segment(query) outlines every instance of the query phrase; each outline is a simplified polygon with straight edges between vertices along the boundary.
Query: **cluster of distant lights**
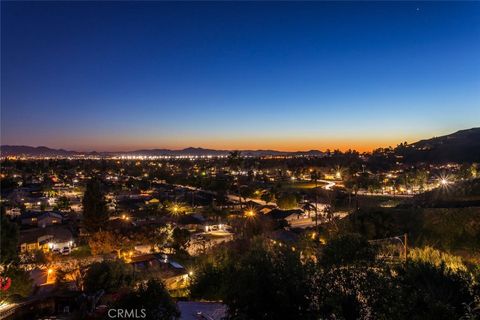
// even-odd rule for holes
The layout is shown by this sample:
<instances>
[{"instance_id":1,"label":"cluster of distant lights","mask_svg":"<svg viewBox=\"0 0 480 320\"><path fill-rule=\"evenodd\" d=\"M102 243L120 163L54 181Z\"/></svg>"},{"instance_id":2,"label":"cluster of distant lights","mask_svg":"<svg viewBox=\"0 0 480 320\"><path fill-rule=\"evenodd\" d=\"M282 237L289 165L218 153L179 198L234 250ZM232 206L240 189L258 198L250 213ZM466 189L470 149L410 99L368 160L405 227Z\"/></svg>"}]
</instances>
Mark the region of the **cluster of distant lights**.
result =
<instances>
[{"instance_id":1,"label":"cluster of distant lights","mask_svg":"<svg viewBox=\"0 0 480 320\"><path fill-rule=\"evenodd\" d=\"M191 160L204 159L208 159L227 158L227 156L225 155L215 155L217 156L209 155L204 155L198 156L187 155L169 156L165 155L161 156L154 156L134 155L124 155L120 156L114 157L111 159L122 160L149 160L170 159L186 159Z\"/></svg>"},{"instance_id":2,"label":"cluster of distant lights","mask_svg":"<svg viewBox=\"0 0 480 320\"><path fill-rule=\"evenodd\" d=\"M76 160L80 159L99 160L105 159L120 160L158 160L181 159L195 160L202 159L220 159L227 158L227 155L178 155L174 156L166 155L153 156L139 155L131 155L109 156L105 157L99 156L89 156L79 155L77 156L71 156L67 157L59 156L13 156L1 157L1 159L20 160L28 160L32 159L43 160L54 160L59 159Z\"/></svg>"},{"instance_id":3,"label":"cluster of distant lights","mask_svg":"<svg viewBox=\"0 0 480 320\"><path fill-rule=\"evenodd\" d=\"M57 160L61 159L74 160L84 159L91 160L101 160L105 159L120 160L155 160L186 159L190 160L207 159L221 159L228 158L228 155L160 155L156 156L138 155L120 155L112 156L90 155L78 154L80 155L68 156L42 156L20 155L16 155L0 156L0 159L19 160ZM300 158L315 158L319 156L303 155L263 155L257 157L265 159L277 159ZM242 158L255 158L258 156L248 155L241 155Z\"/></svg>"}]
</instances>

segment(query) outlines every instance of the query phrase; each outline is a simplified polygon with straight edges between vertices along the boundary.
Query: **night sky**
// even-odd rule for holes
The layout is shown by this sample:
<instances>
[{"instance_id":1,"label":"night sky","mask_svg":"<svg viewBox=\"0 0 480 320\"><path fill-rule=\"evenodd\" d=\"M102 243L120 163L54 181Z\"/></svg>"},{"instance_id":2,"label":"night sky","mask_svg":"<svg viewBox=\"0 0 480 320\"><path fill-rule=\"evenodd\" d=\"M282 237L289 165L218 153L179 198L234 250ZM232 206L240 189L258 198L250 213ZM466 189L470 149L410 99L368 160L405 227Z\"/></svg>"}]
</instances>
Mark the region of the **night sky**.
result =
<instances>
[{"instance_id":1,"label":"night sky","mask_svg":"<svg viewBox=\"0 0 480 320\"><path fill-rule=\"evenodd\" d=\"M282 150L335 149L355 148L361 151L449 133L462 129L480 126L480 2L465 2L285 3L224 3L80 2L70 3L52 2L1 2L1 143L56 147L79 150L117 151L144 148L182 148L190 146L229 149L269 148Z\"/></svg>"}]
</instances>

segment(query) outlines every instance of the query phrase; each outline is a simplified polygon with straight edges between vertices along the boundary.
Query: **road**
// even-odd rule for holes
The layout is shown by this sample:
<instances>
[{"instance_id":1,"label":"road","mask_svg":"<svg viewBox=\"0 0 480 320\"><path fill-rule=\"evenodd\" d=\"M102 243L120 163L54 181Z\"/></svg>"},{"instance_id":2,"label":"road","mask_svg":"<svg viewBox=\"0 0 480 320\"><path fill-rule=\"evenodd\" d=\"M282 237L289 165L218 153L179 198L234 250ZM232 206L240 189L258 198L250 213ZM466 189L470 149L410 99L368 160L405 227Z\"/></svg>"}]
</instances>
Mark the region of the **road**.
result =
<instances>
[{"instance_id":1,"label":"road","mask_svg":"<svg viewBox=\"0 0 480 320\"><path fill-rule=\"evenodd\" d=\"M335 182L326 180L318 180L318 182L326 183L324 184L326 185L321 187L325 189L326 190L331 190L336 184Z\"/></svg>"},{"instance_id":2,"label":"road","mask_svg":"<svg viewBox=\"0 0 480 320\"><path fill-rule=\"evenodd\" d=\"M413 194L393 194L377 193L373 193L361 190L360 189L357 193L358 195L367 196L379 196L393 198L410 198L414 196Z\"/></svg>"}]
</instances>

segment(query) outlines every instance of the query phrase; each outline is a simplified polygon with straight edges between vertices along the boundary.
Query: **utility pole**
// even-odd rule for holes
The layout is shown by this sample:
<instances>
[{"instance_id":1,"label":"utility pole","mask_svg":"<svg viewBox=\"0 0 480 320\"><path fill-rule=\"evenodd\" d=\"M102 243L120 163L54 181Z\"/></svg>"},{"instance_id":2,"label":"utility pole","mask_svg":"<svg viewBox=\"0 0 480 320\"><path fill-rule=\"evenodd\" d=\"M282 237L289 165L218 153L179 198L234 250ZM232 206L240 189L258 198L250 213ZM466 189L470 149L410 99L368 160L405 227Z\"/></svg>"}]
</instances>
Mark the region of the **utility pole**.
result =
<instances>
[{"instance_id":1,"label":"utility pole","mask_svg":"<svg viewBox=\"0 0 480 320\"><path fill-rule=\"evenodd\" d=\"M408 258L408 235L406 232L404 235L404 252L405 264L407 264Z\"/></svg>"}]
</instances>

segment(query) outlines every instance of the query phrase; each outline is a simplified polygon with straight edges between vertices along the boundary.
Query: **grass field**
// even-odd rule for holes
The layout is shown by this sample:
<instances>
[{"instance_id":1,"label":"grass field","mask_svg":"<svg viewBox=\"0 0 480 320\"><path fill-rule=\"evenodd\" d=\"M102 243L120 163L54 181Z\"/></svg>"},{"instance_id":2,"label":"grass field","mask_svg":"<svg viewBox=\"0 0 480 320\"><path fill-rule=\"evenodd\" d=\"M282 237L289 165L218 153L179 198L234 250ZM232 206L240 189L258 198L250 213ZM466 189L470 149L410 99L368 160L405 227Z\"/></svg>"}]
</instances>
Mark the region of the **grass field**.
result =
<instances>
[{"instance_id":1,"label":"grass field","mask_svg":"<svg viewBox=\"0 0 480 320\"><path fill-rule=\"evenodd\" d=\"M311 189L315 188L316 184L314 182L308 181L301 181L297 182L291 182L283 185L283 188L288 189ZM317 184L318 187L321 187L325 185L325 183L319 182Z\"/></svg>"}]
</instances>

